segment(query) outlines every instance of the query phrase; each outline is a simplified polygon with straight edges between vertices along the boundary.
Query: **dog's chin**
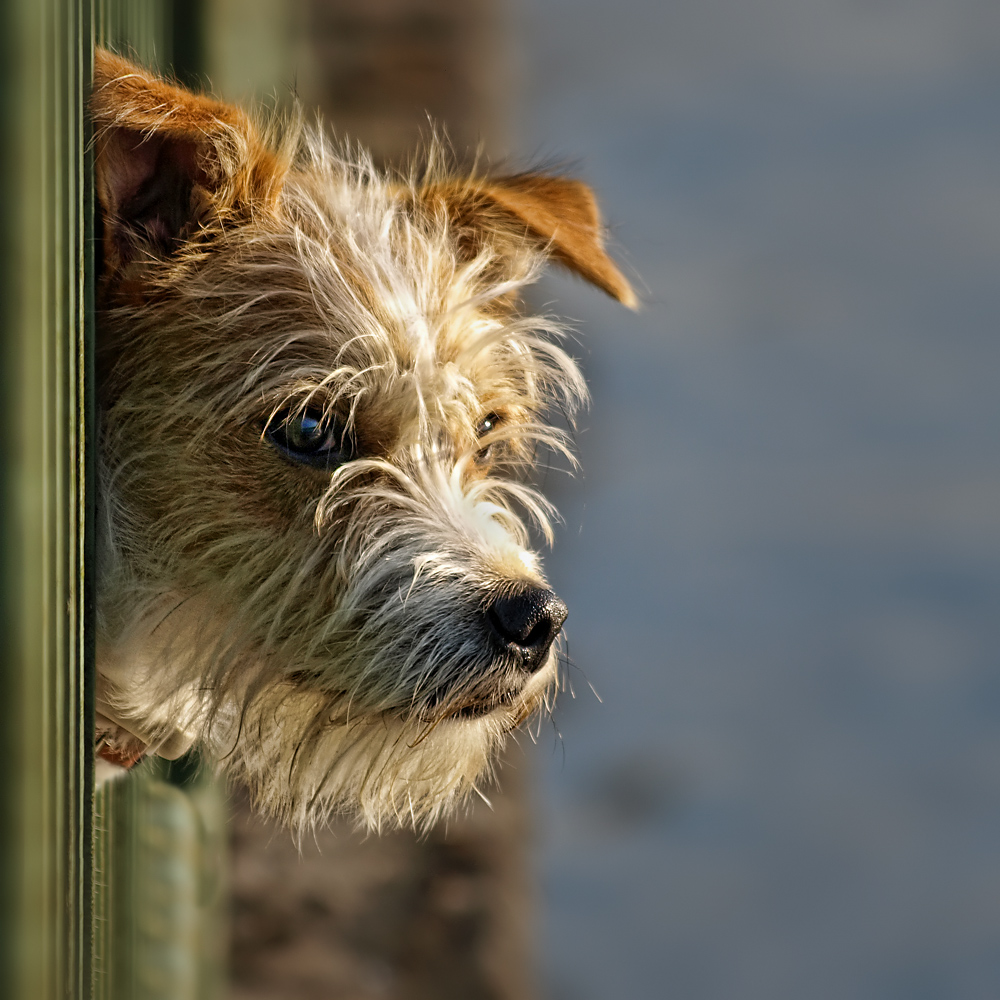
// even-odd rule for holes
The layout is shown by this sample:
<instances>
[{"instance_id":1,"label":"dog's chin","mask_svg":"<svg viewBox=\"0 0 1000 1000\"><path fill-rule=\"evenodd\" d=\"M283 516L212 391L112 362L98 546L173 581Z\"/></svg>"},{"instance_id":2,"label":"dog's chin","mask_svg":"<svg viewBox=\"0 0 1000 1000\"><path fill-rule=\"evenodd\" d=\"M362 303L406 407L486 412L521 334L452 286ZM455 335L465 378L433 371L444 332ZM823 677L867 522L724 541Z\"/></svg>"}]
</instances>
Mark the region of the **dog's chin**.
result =
<instances>
[{"instance_id":1,"label":"dog's chin","mask_svg":"<svg viewBox=\"0 0 1000 1000\"><path fill-rule=\"evenodd\" d=\"M306 685L282 682L263 691L226 722L221 717L210 738L210 749L232 775L248 784L257 807L302 832L336 813L353 817L359 824L373 830L396 826L428 827L467 798L491 775L493 762L511 730L538 710L549 706L557 675L557 660L553 653L545 666L514 691L499 691L495 701L463 706L431 720L397 711L360 711Z\"/></svg>"}]
</instances>

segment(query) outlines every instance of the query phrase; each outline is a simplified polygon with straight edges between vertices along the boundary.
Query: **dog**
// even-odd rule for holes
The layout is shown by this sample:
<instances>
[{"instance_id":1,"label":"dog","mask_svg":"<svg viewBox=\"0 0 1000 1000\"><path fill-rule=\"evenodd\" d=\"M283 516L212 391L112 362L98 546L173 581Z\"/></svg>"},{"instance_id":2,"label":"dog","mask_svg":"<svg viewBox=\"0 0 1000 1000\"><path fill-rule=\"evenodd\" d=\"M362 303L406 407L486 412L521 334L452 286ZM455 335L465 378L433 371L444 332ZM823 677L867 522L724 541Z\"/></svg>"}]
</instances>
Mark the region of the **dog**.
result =
<instances>
[{"instance_id":1,"label":"dog","mask_svg":"<svg viewBox=\"0 0 1000 1000\"><path fill-rule=\"evenodd\" d=\"M97 757L99 780L123 772L147 753L175 758L194 746L250 788L257 808L300 830L335 813L350 813L364 826L429 825L476 788L508 734L537 711L550 709L559 682L559 638L568 608L550 588L531 544L532 526L550 541L553 511L528 476L540 448L570 454L568 433L549 421L558 411L570 422L586 398L586 386L556 321L527 312L519 297L550 258L631 308L636 296L607 253L595 197L579 180L536 172L505 176L457 172L438 142L406 173L377 170L363 152L335 145L318 126L252 113L173 85L110 52L98 51L91 103L98 212L97 363L98 410Z\"/></svg>"}]
</instances>

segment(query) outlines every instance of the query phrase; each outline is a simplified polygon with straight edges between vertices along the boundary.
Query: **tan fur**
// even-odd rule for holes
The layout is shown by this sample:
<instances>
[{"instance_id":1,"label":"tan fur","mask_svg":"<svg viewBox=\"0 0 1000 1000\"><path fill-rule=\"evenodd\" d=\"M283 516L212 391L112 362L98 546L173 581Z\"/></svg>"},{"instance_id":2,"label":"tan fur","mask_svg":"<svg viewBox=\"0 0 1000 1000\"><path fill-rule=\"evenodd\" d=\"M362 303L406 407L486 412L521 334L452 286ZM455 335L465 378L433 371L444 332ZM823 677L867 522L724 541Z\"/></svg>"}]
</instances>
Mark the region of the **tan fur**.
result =
<instances>
[{"instance_id":1,"label":"tan fur","mask_svg":"<svg viewBox=\"0 0 1000 1000\"><path fill-rule=\"evenodd\" d=\"M569 178L526 173L504 178L466 178L428 186L423 192L425 198L445 204L457 229L475 241L484 230L494 233L507 231L511 239L533 238L539 240L556 260L631 308L636 308L637 300L629 284L604 249L603 229L596 201L590 189L580 181ZM511 225L515 220L523 224L520 228Z\"/></svg>"},{"instance_id":2,"label":"tan fur","mask_svg":"<svg viewBox=\"0 0 1000 1000\"><path fill-rule=\"evenodd\" d=\"M557 650L528 636L515 642L492 624L504 600L530 600L546 635L559 626L524 519L550 535L551 508L523 479L539 447L568 452L565 434L546 421L553 406L569 418L586 396L582 379L551 320L522 313L516 293L535 278L548 255L629 305L633 292L605 252L593 195L577 181L531 174L505 178L452 176L438 147L408 177L381 176L362 154L337 150L317 131L294 124L261 126L243 111L164 83L111 53L99 52L92 110L96 131L96 176L103 221L98 354L101 431L98 699L102 759L126 763L144 749L174 756L195 742L253 788L259 805L300 828L340 809L370 825L429 822L473 788L511 728L550 703L557 683ZM287 435L312 423L338 430L322 467L307 463Z\"/></svg>"}]
</instances>

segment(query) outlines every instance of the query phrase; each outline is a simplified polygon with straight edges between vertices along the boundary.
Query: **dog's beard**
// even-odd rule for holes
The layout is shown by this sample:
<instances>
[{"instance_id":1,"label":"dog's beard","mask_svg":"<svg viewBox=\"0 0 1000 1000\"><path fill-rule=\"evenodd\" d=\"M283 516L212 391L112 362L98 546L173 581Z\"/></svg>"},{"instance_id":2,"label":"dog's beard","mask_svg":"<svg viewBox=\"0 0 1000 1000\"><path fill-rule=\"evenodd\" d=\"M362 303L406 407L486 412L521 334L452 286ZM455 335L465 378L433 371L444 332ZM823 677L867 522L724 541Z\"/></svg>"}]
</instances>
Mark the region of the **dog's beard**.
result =
<instances>
[{"instance_id":1,"label":"dog's beard","mask_svg":"<svg viewBox=\"0 0 1000 1000\"><path fill-rule=\"evenodd\" d=\"M300 830L336 812L349 813L373 830L388 825L430 826L459 799L480 787L509 731L548 701L555 682L555 657L544 668L533 676L507 704L471 717L453 714L429 721L416 712L357 713L346 699L331 698L301 685L277 684L262 688L237 716L220 713L210 731L209 741L214 752L227 763L229 771L248 782L258 807Z\"/></svg>"},{"instance_id":2,"label":"dog's beard","mask_svg":"<svg viewBox=\"0 0 1000 1000\"><path fill-rule=\"evenodd\" d=\"M361 693L330 689L337 665L333 660L305 671L277 672L273 656L264 668L252 658L261 654L242 644L225 649L216 644L186 647L194 633L205 638L213 628L229 634L234 624L200 621L196 630L185 627L156 646L145 671L131 673L130 683L107 700L103 712L124 718L129 732L139 731L152 750L171 757L190 743L200 743L228 774L248 785L258 808L300 831L335 813L351 814L372 830L399 824L420 826L433 824L455 801L479 789L508 733L538 710L550 708L557 680L557 651L551 649L541 669L528 676L512 664L490 660L480 647L476 668L471 660L462 667L442 650L440 663L449 667L434 679L430 667L424 687L413 687L405 704L405 685L396 683L389 704L378 705L372 690ZM243 682L205 682L224 662L239 670ZM380 661L378 649L359 649L354 656L376 667ZM383 651L388 662L401 651ZM419 656L419 645L407 658ZM142 728L127 720L140 719ZM199 674L202 679L181 680Z\"/></svg>"},{"instance_id":3,"label":"dog's beard","mask_svg":"<svg viewBox=\"0 0 1000 1000\"><path fill-rule=\"evenodd\" d=\"M174 587L150 600L116 644L122 667L108 667L102 711L163 755L190 742L200 742L228 773L248 783L259 807L299 830L335 812L352 813L368 826L433 823L455 800L475 790L509 731L553 698L557 673L555 649L530 670L492 640L485 619L485 607L515 579L540 580L523 524L500 502L505 489L531 500L524 488L493 483L462 487L455 473L424 463L405 474L382 463L336 478L317 509L310 544L290 559L286 540L267 533L243 539L244 558L198 588Z\"/></svg>"}]
</instances>

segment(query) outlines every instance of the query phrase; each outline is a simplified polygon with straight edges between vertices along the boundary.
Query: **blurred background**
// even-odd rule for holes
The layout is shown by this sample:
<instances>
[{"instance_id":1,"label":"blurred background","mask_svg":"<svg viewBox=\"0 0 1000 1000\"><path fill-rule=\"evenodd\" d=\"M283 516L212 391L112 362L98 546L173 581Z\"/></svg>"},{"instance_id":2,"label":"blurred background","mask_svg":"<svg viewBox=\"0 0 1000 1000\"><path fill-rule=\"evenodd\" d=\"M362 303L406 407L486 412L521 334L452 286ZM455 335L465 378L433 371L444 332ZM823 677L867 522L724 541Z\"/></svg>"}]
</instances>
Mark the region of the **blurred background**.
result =
<instances>
[{"instance_id":1,"label":"blurred background","mask_svg":"<svg viewBox=\"0 0 1000 1000\"><path fill-rule=\"evenodd\" d=\"M542 884L543 980L552 1000L624 997L729 1000L967 1000L1000 996L1000 26L1000 5L979 0L685 0L609 3L541 0L518 8L524 93L519 132L524 151L572 152L601 195L616 236L648 288L644 313L632 319L568 282L552 280L546 293L583 322L581 344L595 400L580 441L584 477L558 489L567 527L549 564L569 607L577 697L559 705L563 746L540 755L538 868Z\"/></svg>"},{"instance_id":2,"label":"blurred background","mask_svg":"<svg viewBox=\"0 0 1000 1000\"><path fill-rule=\"evenodd\" d=\"M389 163L399 159L433 115L462 152L481 143L494 160L516 169L537 162L562 165L597 189L620 257L645 301L637 316L555 272L536 290L535 303L571 318L594 398L577 434L584 473L546 478L566 521L547 567L570 610L570 687L554 719L512 754L497 805L422 841L401 835L362 843L342 829L297 853L237 802L232 873L234 998L378 997L733 1000L993 1000L1000 995L1000 401L1000 4L973 0L208 0L201 66L223 97L299 97Z\"/></svg>"}]
</instances>

